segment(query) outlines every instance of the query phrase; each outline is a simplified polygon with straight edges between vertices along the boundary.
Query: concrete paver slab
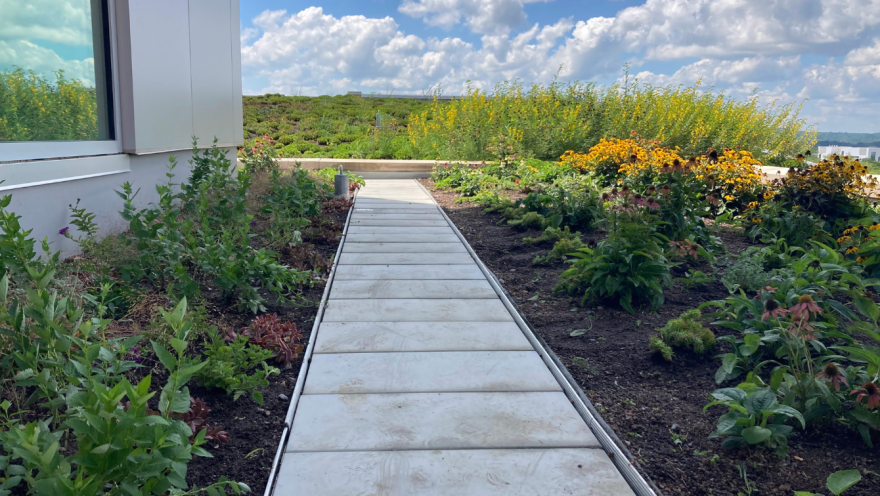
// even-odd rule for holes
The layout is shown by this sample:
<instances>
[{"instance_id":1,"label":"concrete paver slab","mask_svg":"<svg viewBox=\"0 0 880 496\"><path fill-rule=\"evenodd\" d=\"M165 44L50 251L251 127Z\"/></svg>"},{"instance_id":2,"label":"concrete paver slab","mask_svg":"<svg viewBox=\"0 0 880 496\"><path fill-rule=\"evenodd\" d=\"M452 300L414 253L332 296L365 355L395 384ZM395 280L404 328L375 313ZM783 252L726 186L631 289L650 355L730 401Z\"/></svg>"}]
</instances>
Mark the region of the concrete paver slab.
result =
<instances>
[{"instance_id":1,"label":"concrete paver slab","mask_svg":"<svg viewBox=\"0 0 880 496\"><path fill-rule=\"evenodd\" d=\"M297 453L287 454L280 469L280 478L274 494L282 496L320 495L325 496L543 496L633 496L633 492L621 477L605 452L598 449L505 449L497 450L390 451Z\"/></svg>"},{"instance_id":2,"label":"concrete paver slab","mask_svg":"<svg viewBox=\"0 0 880 496\"><path fill-rule=\"evenodd\" d=\"M348 300L329 300L323 319L328 322L385 322L482 321L497 322L512 321L512 317L500 300L496 299L378 299L365 300L356 299Z\"/></svg>"},{"instance_id":3,"label":"concrete paver slab","mask_svg":"<svg viewBox=\"0 0 880 496\"><path fill-rule=\"evenodd\" d=\"M339 264L346 265L411 265L415 264L424 265L428 264L433 265L467 265L475 263L473 258L467 253L342 253Z\"/></svg>"},{"instance_id":4,"label":"concrete paver slab","mask_svg":"<svg viewBox=\"0 0 880 496\"><path fill-rule=\"evenodd\" d=\"M423 298L450 298L473 299L480 298L484 299L499 298L487 280L482 280L366 280L340 280L333 283L328 299L378 299Z\"/></svg>"},{"instance_id":5,"label":"concrete paver slab","mask_svg":"<svg viewBox=\"0 0 880 496\"><path fill-rule=\"evenodd\" d=\"M516 324L512 322L384 322L380 323L368 322L323 322L320 326L315 345L315 353L403 352L410 351L510 351L533 350L531 345Z\"/></svg>"},{"instance_id":6,"label":"concrete paver slab","mask_svg":"<svg viewBox=\"0 0 880 496\"><path fill-rule=\"evenodd\" d=\"M343 253L467 253L466 249L460 242L444 243L362 243L347 241L343 247Z\"/></svg>"},{"instance_id":7,"label":"concrete paver slab","mask_svg":"<svg viewBox=\"0 0 880 496\"><path fill-rule=\"evenodd\" d=\"M562 392L506 392L502 393L428 393L305 395L301 397L291 430L287 452L316 451L395 450L420 449L434 450L474 448L558 448L562 447L599 448L599 443Z\"/></svg>"},{"instance_id":8,"label":"concrete paver slab","mask_svg":"<svg viewBox=\"0 0 880 496\"><path fill-rule=\"evenodd\" d=\"M390 214L428 215L439 215L439 211L435 206L427 206L431 208L401 208L397 207L385 208L374 208L358 207L354 208L353 215L372 214L379 214L383 215Z\"/></svg>"},{"instance_id":9,"label":"concrete paver slab","mask_svg":"<svg viewBox=\"0 0 880 496\"><path fill-rule=\"evenodd\" d=\"M337 354L314 355L303 394L341 394L443 392L562 391L560 386L535 351L468 351L462 352L357 353Z\"/></svg>"},{"instance_id":10,"label":"concrete paver slab","mask_svg":"<svg viewBox=\"0 0 880 496\"><path fill-rule=\"evenodd\" d=\"M378 220L435 220L446 221L440 213L409 214L394 214L372 213L368 213L354 212L351 217L352 221L360 221L369 219Z\"/></svg>"},{"instance_id":11,"label":"concrete paver slab","mask_svg":"<svg viewBox=\"0 0 880 496\"><path fill-rule=\"evenodd\" d=\"M382 234L371 233L367 234L353 233L346 236L346 245L350 242L357 243L451 243L460 242L459 238L454 234L403 234L381 233Z\"/></svg>"},{"instance_id":12,"label":"concrete paver slab","mask_svg":"<svg viewBox=\"0 0 880 496\"><path fill-rule=\"evenodd\" d=\"M348 232L351 234L452 234L453 232L451 228L447 226L427 227L408 227L382 226L360 225L350 225Z\"/></svg>"},{"instance_id":13,"label":"concrete paver slab","mask_svg":"<svg viewBox=\"0 0 880 496\"><path fill-rule=\"evenodd\" d=\"M396 279L409 280L486 280L476 263L469 265L338 265L335 279L340 281L353 280L367 280L371 281Z\"/></svg>"},{"instance_id":14,"label":"concrete paver slab","mask_svg":"<svg viewBox=\"0 0 880 496\"><path fill-rule=\"evenodd\" d=\"M414 220L388 219L370 218L351 218L350 226L378 226L401 227L448 227L448 223L444 220L440 219Z\"/></svg>"},{"instance_id":15,"label":"concrete paver slab","mask_svg":"<svg viewBox=\"0 0 880 496\"><path fill-rule=\"evenodd\" d=\"M372 207L382 206L386 207L393 206L423 205L427 205L431 207L435 207L433 200L429 199L398 200L392 199L380 199L367 198L363 199L358 199L354 202L356 206L374 206Z\"/></svg>"}]
</instances>

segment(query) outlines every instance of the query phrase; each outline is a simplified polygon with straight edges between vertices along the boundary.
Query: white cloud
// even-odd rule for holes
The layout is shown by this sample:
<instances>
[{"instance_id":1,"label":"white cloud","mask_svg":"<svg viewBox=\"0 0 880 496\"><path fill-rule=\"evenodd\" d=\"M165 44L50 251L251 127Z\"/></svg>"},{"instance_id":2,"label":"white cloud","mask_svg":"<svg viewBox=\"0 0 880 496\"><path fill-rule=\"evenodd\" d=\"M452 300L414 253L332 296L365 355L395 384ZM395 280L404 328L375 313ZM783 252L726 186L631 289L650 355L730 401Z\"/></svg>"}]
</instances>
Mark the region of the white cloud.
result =
<instances>
[{"instance_id":1,"label":"white cloud","mask_svg":"<svg viewBox=\"0 0 880 496\"><path fill-rule=\"evenodd\" d=\"M75 47L91 47L93 43L92 36L91 9L89 0L30 0L26 2L18 0L0 0L0 69L9 69L19 67L45 77L54 82L54 71L63 70L67 79L77 79L90 86L94 85L95 74L93 57L89 57L79 60L68 60L62 57L54 50L40 45L45 42Z\"/></svg>"},{"instance_id":2,"label":"white cloud","mask_svg":"<svg viewBox=\"0 0 880 496\"><path fill-rule=\"evenodd\" d=\"M488 34L508 33L525 22L527 17L524 11L524 5L529 3L550 2L554 0L404 0L398 10L402 13L411 17L423 19L428 25L449 28L463 21L473 32Z\"/></svg>"},{"instance_id":3,"label":"white cloud","mask_svg":"<svg viewBox=\"0 0 880 496\"><path fill-rule=\"evenodd\" d=\"M92 45L90 6L90 0L0 0L0 40L27 40L34 41L41 40L75 46Z\"/></svg>"},{"instance_id":4,"label":"white cloud","mask_svg":"<svg viewBox=\"0 0 880 496\"><path fill-rule=\"evenodd\" d=\"M55 77L53 73L63 69L65 78L81 80L86 86L94 86L95 73L93 57L82 60L65 60L60 57L52 50L38 46L28 41L15 41L11 42L0 40L0 69L15 66L20 67L26 71L32 71L47 78L50 82L54 83Z\"/></svg>"}]
</instances>

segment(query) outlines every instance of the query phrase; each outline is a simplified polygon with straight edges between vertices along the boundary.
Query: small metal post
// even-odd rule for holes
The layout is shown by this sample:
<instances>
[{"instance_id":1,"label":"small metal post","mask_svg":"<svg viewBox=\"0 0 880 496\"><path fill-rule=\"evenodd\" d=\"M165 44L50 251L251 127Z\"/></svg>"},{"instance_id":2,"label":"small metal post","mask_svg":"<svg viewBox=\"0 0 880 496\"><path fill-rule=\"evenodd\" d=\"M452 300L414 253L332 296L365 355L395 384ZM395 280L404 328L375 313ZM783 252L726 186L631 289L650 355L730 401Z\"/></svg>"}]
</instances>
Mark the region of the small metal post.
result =
<instances>
[{"instance_id":1,"label":"small metal post","mask_svg":"<svg viewBox=\"0 0 880 496\"><path fill-rule=\"evenodd\" d=\"M376 119L376 125L377 129L381 130L382 124L381 112L377 112Z\"/></svg>"},{"instance_id":2,"label":"small metal post","mask_svg":"<svg viewBox=\"0 0 880 496\"><path fill-rule=\"evenodd\" d=\"M343 165L338 165L339 173L334 176L335 196L350 200L349 189L349 176L343 173Z\"/></svg>"}]
</instances>

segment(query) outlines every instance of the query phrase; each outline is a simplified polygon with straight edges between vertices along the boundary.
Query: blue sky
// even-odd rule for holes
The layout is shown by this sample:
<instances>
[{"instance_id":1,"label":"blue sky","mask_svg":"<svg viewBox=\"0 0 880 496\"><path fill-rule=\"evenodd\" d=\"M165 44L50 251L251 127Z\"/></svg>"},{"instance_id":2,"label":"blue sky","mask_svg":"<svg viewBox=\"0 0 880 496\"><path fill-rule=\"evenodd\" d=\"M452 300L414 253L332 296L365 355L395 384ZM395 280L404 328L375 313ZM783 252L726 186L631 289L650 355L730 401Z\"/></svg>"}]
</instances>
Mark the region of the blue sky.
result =
<instances>
[{"instance_id":1,"label":"blue sky","mask_svg":"<svg viewBox=\"0 0 880 496\"><path fill-rule=\"evenodd\" d=\"M503 80L547 83L558 73L562 81L577 80L608 84L621 77L624 64L643 82L658 85L692 85L698 80L737 99L757 94L762 104L804 102L802 116L820 131L880 132L880 0L621 0L327 0L320 2L293 0L241 0L244 85L246 94L278 93L311 95L344 93L351 90L382 93L419 93L441 86L445 94L460 94L469 84L488 89Z\"/></svg>"}]
</instances>

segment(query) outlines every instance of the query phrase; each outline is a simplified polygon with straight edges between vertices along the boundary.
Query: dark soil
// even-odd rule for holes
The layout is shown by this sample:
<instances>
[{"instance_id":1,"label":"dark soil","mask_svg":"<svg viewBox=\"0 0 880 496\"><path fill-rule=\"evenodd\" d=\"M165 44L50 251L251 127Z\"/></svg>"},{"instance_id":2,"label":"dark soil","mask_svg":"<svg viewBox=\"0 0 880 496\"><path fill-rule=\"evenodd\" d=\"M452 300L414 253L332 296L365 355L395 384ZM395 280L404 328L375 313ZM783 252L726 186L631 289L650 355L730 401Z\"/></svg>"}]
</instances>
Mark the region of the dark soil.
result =
<instances>
[{"instance_id":1,"label":"dark soil","mask_svg":"<svg viewBox=\"0 0 880 496\"><path fill-rule=\"evenodd\" d=\"M676 359L670 364L654 357L648 349L648 338L670 319L705 302L725 298L729 292L717 281L688 290L678 282L665 292L666 302L655 314L644 308L634 316L614 305L580 307L580 300L551 293L566 265L534 266L531 260L548 252L551 246L522 243L522 237L540 235L539 231L517 231L510 227L496 225L499 215L482 213L482 208L469 203L454 204L457 194L433 190L434 196L488 267L496 275L536 331L563 362L599 412L639 463L642 471L667 495L737 496L741 494L792 495L794 491L810 491L828 495L825 480L833 471L859 469L864 479L846 492L846 496L880 496L880 477L866 472L880 472L880 448L868 449L856 432L835 425L791 436L789 457L781 461L769 450L753 449L722 451L719 440L707 438L725 409L717 406L704 413L710 392L718 388L713 377L720 363L712 353L702 356L676 351ZM720 233L727 251L736 255L751 244L735 232ZM594 244L605 236L593 231L582 238L585 243ZM570 337L572 330L588 329L584 336ZM730 333L721 328L712 328L718 337ZM713 271L709 265L692 267L707 273ZM685 266L676 270L675 277L682 277ZM431 190L431 180L422 181ZM747 483L755 490L749 493Z\"/></svg>"},{"instance_id":2,"label":"dark soil","mask_svg":"<svg viewBox=\"0 0 880 496\"><path fill-rule=\"evenodd\" d=\"M189 465L187 481L194 487L203 487L215 482L222 476L238 482L245 482L257 495L264 492L281 437L287 412L302 363L302 355L286 369L269 379L270 384L261 390L265 403L259 406L246 395L235 401L223 391L211 390L191 386L191 396L204 399L212 410L209 418L212 425L222 426L229 434L228 443L205 445L214 458L195 458ZM322 229L312 235L307 231L304 239L311 253L307 260L294 260L288 251L283 254L282 262L296 267L323 270L325 278L302 290L299 294L290 295L290 303L269 306L267 314L277 313L280 320L294 322L303 333L302 344L308 343L313 325L326 283L326 276L336 252L348 211L348 206L339 206L335 211L323 213L320 223ZM239 321L238 327L245 327L254 315L227 313L224 317L232 323ZM266 300L272 301L270 294Z\"/></svg>"}]
</instances>

